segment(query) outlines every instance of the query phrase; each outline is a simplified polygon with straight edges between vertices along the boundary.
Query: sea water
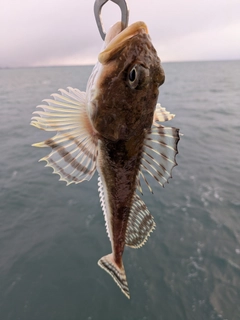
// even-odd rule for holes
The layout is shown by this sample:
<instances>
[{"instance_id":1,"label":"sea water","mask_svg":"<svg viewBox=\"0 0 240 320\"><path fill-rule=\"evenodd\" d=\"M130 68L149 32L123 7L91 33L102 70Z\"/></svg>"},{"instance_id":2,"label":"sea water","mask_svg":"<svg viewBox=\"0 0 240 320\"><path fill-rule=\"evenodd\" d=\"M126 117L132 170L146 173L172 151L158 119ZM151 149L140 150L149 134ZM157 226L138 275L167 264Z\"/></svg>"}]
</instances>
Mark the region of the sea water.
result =
<instances>
[{"instance_id":1,"label":"sea water","mask_svg":"<svg viewBox=\"0 0 240 320\"><path fill-rule=\"evenodd\" d=\"M131 301L125 297L108 274L98 267L97 260L111 251L110 243L105 230L103 214L99 203L97 187L97 173L90 182L67 186L62 182L58 182L58 176L51 174L52 168L44 168L44 162L37 161L51 151L46 148L35 148L30 145L52 136L29 125L32 112L39 103L60 88L73 87L85 90L87 80L92 70L91 66L9 69L0 70L0 254L0 320L9 320L200 320L217 319L240 320L240 75L240 61L211 62L163 63L166 76L165 84L160 88L159 103L177 117L163 125L178 127L183 134L179 143L178 166L173 169L173 178L163 189L152 179L153 195L144 187L143 199L155 219L157 227L144 247L138 250L126 248L123 258L131 296Z\"/></svg>"}]
</instances>

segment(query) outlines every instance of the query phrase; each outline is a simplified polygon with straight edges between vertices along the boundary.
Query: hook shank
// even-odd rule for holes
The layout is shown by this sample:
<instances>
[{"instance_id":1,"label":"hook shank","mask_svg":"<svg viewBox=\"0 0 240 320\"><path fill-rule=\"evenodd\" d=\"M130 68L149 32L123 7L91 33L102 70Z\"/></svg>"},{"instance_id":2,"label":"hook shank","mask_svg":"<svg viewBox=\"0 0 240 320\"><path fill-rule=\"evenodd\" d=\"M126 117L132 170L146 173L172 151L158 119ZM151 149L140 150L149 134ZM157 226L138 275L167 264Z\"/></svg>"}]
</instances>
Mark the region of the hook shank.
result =
<instances>
[{"instance_id":1,"label":"hook shank","mask_svg":"<svg viewBox=\"0 0 240 320\"><path fill-rule=\"evenodd\" d=\"M94 6L94 12L97 25L101 36L104 41L106 34L103 25L101 17L101 12L103 5L109 0L96 0ZM129 11L128 6L126 0L110 0L119 6L121 10L121 20L123 29L125 29L128 25L129 15Z\"/></svg>"}]
</instances>

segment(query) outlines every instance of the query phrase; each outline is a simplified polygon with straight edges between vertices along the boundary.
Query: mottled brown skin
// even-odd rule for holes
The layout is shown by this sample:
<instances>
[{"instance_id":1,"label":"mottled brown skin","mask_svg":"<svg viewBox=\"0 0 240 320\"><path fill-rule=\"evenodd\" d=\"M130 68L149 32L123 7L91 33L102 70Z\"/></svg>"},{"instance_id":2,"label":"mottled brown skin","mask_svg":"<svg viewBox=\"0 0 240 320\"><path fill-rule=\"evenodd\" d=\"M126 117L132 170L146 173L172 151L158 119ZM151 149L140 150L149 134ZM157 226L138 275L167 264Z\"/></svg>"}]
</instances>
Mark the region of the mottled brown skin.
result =
<instances>
[{"instance_id":1,"label":"mottled brown skin","mask_svg":"<svg viewBox=\"0 0 240 320\"><path fill-rule=\"evenodd\" d=\"M94 127L97 131L99 140L100 170L106 182L110 208L112 219L111 223L113 234L113 251L115 261L120 268L122 265L122 256L124 249L126 228L136 186L136 179L138 174L141 158L142 149L146 131L150 129L153 120L153 116L158 96L158 88L164 81L164 72L160 65L160 61L148 35L143 31L126 41L125 45L119 52L115 53L107 63L100 78L98 86L100 89L98 96L94 103L96 107L92 120ZM134 89L128 83L129 72L135 64L139 64L144 67L144 71L139 81L139 85Z\"/></svg>"},{"instance_id":2,"label":"mottled brown skin","mask_svg":"<svg viewBox=\"0 0 240 320\"><path fill-rule=\"evenodd\" d=\"M114 255L115 262L116 262L120 268L122 264L122 258L125 242L125 235L129 213L131 208L133 196L136 188L136 178L139 168L141 157L142 142L144 138L144 133L127 141L125 140L119 140L115 142L102 138L100 146L100 152L102 156L101 164L102 172L107 182L107 189L110 207L112 214L112 229L113 233Z\"/></svg>"}]
</instances>

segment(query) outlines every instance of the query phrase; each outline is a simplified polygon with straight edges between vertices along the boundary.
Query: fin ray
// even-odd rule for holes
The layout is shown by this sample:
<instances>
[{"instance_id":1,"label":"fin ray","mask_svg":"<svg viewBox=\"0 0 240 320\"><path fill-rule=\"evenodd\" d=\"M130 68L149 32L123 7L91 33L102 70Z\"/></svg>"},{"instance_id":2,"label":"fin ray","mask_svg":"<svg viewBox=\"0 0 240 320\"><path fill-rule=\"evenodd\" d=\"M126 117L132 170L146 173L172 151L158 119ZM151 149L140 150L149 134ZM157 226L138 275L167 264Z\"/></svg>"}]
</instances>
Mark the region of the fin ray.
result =
<instances>
[{"instance_id":1,"label":"fin ray","mask_svg":"<svg viewBox=\"0 0 240 320\"><path fill-rule=\"evenodd\" d=\"M175 116L176 115L172 114L166 110L166 108L161 107L160 103L157 103L156 108L154 114L153 120L153 124L156 126L158 126L160 125L156 123L156 121L163 122L168 121L174 118Z\"/></svg>"},{"instance_id":2,"label":"fin ray","mask_svg":"<svg viewBox=\"0 0 240 320\"><path fill-rule=\"evenodd\" d=\"M106 203L104 195L104 190L102 181L100 175L98 178L98 189L100 200L100 202L102 209L105 221L106 231L108 236L111 242L111 240L109 226L109 222L107 218L107 212Z\"/></svg>"},{"instance_id":3,"label":"fin ray","mask_svg":"<svg viewBox=\"0 0 240 320\"><path fill-rule=\"evenodd\" d=\"M149 237L151 232L155 229L156 225L153 218L145 204L137 194L135 193L134 199L130 213L126 233L125 240L125 244L130 247L135 248L140 248L145 244Z\"/></svg>"},{"instance_id":4,"label":"fin ray","mask_svg":"<svg viewBox=\"0 0 240 320\"><path fill-rule=\"evenodd\" d=\"M125 271L123 265L120 267L115 263L112 252L111 254L108 255L103 257L98 261L98 265L108 273L112 276L113 280L114 280L128 299L130 299L130 295L127 281Z\"/></svg>"},{"instance_id":5,"label":"fin ray","mask_svg":"<svg viewBox=\"0 0 240 320\"><path fill-rule=\"evenodd\" d=\"M48 99L44 100L50 105L39 105L45 111L35 111L31 124L40 129L47 131L54 131L58 132L55 136L42 142L33 145L37 147L49 147L53 150L49 155L41 159L47 162L46 167L52 167L54 173L59 175L61 181L65 181L68 185L71 183L79 183L85 180L90 180L96 170L97 146L97 139L94 133L86 112L85 98L86 94L77 89L69 88L69 92L60 88L60 94L53 94L54 100Z\"/></svg>"},{"instance_id":6,"label":"fin ray","mask_svg":"<svg viewBox=\"0 0 240 320\"><path fill-rule=\"evenodd\" d=\"M145 175L143 171L147 172L163 187L169 180L172 176L172 170L177 164L176 160L176 156L178 153L177 145L180 138L179 133L179 129L172 127L164 127L159 125L152 128L146 135L144 142L142 156L142 157L138 179L139 180L141 176L146 183L152 193L152 189L146 179ZM137 188L139 185L139 181L137 182Z\"/></svg>"}]
</instances>

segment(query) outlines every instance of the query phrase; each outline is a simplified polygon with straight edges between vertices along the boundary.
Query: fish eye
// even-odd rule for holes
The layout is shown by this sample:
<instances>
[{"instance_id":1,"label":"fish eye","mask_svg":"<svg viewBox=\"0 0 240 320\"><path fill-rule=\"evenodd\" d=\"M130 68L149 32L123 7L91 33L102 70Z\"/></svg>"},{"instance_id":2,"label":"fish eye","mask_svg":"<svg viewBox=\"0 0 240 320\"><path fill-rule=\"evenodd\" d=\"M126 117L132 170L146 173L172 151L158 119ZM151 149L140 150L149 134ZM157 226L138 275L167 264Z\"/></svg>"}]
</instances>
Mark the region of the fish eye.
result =
<instances>
[{"instance_id":1,"label":"fish eye","mask_svg":"<svg viewBox=\"0 0 240 320\"><path fill-rule=\"evenodd\" d=\"M134 82L134 81L136 77L136 71L135 67L133 68L132 68L129 74L129 80L130 82Z\"/></svg>"},{"instance_id":2,"label":"fish eye","mask_svg":"<svg viewBox=\"0 0 240 320\"><path fill-rule=\"evenodd\" d=\"M138 86L139 82L139 69L137 65L136 65L132 67L128 74L128 83L131 88L134 89Z\"/></svg>"}]
</instances>

